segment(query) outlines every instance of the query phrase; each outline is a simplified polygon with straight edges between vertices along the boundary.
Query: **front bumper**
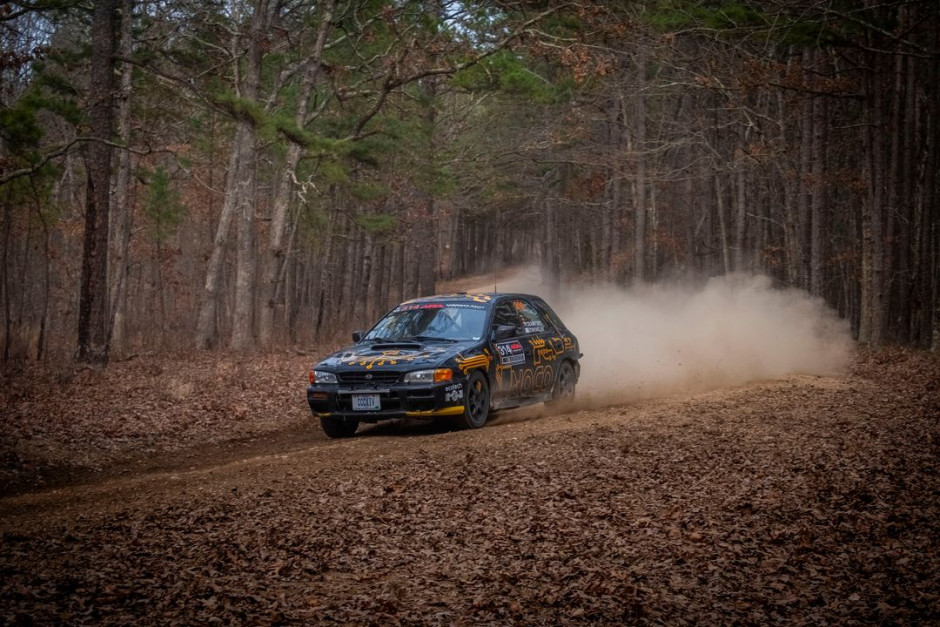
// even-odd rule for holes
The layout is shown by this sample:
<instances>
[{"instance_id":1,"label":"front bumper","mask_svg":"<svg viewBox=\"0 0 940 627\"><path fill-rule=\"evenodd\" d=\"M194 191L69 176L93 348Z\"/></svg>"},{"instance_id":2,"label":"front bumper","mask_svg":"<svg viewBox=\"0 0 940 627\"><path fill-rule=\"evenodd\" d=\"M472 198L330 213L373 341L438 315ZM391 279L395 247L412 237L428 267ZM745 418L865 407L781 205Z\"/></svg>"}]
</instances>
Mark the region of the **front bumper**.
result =
<instances>
[{"instance_id":1,"label":"front bumper","mask_svg":"<svg viewBox=\"0 0 940 627\"><path fill-rule=\"evenodd\" d=\"M412 417L427 418L462 415L464 408L463 400L466 381L456 380L428 385L402 384L387 385L311 384L307 386L307 395L308 403L314 415L320 417L333 416L331 417L355 418L362 422L376 422L395 418ZM353 394L378 394L381 409L377 411L358 411L353 409Z\"/></svg>"}]
</instances>

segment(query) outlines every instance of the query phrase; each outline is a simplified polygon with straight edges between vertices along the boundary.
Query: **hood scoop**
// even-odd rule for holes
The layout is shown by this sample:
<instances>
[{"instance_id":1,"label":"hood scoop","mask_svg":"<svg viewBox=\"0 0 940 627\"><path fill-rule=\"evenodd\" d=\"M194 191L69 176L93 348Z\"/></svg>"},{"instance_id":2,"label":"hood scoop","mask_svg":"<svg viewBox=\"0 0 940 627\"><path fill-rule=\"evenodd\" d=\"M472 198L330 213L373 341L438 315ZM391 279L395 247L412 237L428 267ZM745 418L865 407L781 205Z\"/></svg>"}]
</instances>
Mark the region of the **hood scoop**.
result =
<instances>
[{"instance_id":1,"label":"hood scoop","mask_svg":"<svg viewBox=\"0 0 940 627\"><path fill-rule=\"evenodd\" d=\"M393 341L387 341L385 342L378 342L371 345L372 350L419 350L423 347L420 343L414 342L401 341L397 342Z\"/></svg>"}]
</instances>

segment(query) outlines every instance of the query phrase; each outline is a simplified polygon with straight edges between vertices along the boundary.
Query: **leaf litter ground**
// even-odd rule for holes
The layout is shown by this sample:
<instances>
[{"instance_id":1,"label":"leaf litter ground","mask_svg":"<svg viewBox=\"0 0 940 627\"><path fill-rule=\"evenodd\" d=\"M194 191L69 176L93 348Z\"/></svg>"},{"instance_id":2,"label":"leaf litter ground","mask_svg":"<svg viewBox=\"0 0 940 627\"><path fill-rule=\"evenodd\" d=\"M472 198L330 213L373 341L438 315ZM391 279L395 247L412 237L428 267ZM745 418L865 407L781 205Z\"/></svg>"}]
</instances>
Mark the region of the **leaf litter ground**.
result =
<instances>
[{"instance_id":1,"label":"leaf litter ground","mask_svg":"<svg viewBox=\"0 0 940 627\"><path fill-rule=\"evenodd\" d=\"M505 415L483 429L470 432L417 424L381 426L348 441L329 441L319 434L303 407L303 377L310 357L259 357L250 364L201 356L117 364L105 371L6 373L4 382L2 447L7 494L0 502L0 618L5 623L493 624L940 623L940 479L938 473L940 362L931 355L891 351L860 356L849 375L830 378L799 376L732 389L556 415L534 410Z\"/></svg>"}]
</instances>

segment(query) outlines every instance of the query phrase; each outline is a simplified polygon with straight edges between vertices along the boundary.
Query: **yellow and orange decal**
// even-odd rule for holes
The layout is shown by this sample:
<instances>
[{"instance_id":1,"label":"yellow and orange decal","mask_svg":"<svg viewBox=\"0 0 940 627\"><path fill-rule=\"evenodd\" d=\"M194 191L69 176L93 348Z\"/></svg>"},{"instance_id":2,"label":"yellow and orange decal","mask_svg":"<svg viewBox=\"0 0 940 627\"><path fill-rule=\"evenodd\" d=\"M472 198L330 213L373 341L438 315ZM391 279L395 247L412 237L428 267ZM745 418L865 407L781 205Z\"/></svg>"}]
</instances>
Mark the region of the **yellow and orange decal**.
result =
<instances>
[{"instance_id":1,"label":"yellow and orange decal","mask_svg":"<svg viewBox=\"0 0 940 627\"><path fill-rule=\"evenodd\" d=\"M493 358L488 349L483 349L483 353L475 356L469 357L458 356L457 361L458 367L465 376L472 370L477 369L483 369L488 370L493 360Z\"/></svg>"}]
</instances>

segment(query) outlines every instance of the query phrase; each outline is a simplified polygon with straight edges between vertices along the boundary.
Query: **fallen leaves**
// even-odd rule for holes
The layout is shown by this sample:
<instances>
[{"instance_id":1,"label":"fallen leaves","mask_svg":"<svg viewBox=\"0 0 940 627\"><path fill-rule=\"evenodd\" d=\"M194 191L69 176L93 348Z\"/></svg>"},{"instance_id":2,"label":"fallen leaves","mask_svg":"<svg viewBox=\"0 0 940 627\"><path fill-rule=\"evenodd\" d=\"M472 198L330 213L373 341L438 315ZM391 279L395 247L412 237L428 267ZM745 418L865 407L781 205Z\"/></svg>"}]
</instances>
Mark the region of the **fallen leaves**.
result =
<instances>
[{"instance_id":1,"label":"fallen leaves","mask_svg":"<svg viewBox=\"0 0 940 627\"><path fill-rule=\"evenodd\" d=\"M940 619L940 542L937 359L906 352L888 359L863 354L852 374L839 380L805 377L694 396L492 426L473 432L420 431L404 427L373 430L350 442L324 444L292 456L275 456L206 473L179 472L173 482L154 478L140 494L105 486L86 498L78 518L66 489L60 505L0 518L0 620L6 622L133 623L570 624L937 623ZM198 384L186 402L228 405L220 386L210 399ZM191 438L196 431L160 429L160 438ZM258 396L278 395L256 388Z\"/></svg>"},{"instance_id":2,"label":"fallen leaves","mask_svg":"<svg viewBox=\"0 0 940 627\"><path fill-rule=\"evenodd\" d=\"M19 370L3 372L0 413L0 494L57 482L80 473L89 474L131 461L195 447L243 441L311 424L310 412L305 403L306 373L314 358L301 356L252 356L199 353L185 356L149 356L112 364L103 370L67 365L28 364Z\"/></svg>"}]
</instances>

